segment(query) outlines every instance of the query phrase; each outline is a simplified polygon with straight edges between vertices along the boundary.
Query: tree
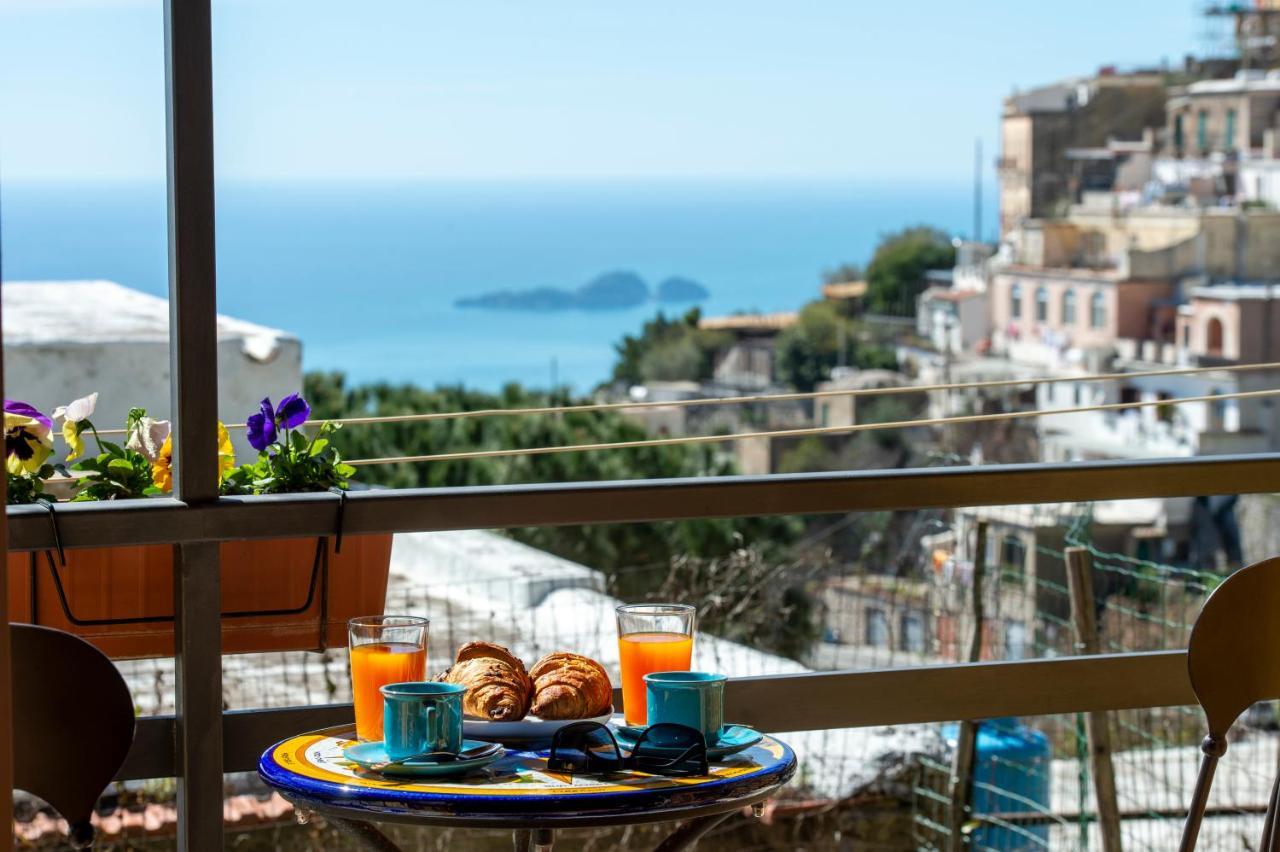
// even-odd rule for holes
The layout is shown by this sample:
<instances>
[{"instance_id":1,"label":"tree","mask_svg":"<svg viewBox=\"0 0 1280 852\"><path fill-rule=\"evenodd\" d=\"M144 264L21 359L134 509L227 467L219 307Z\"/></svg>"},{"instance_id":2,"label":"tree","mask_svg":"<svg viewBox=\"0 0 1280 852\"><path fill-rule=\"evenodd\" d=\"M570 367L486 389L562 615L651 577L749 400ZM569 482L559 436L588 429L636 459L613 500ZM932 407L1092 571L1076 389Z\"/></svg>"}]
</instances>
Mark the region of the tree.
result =
<instances>
[{"instance_id":1,"label":"tree","mask_svg":"<svg viewBox=\"0 0 1280 852\"><path fill-rule=\"evenodd\" d=\"M859 323L842 315L835 302L820 300L809 303L799 313L796 323L782 332L776 342L777 371L780 379L801 391L812 391L818 383L829 378L832 369L841 363L861 369L897 369L896 357L891 349L862 342Z\"/></svg>"},{"instance_id":2,"label":"tree","mask_svg":"<svg viewBox=\"0 0 1280 852\"><path fill-rule=\"evenodd\" d=\"M603 451L363 466L359 467L359 482L394 487L428 487L615 480L730 475L736 469L709 445L676 445ZM744 540L761 543L768 549L785 549L799 532L798 524L787 518L751 518L743 519L702 519L661 523L527 528L508 530L516 539L621 578L619 589L630 591L626 577L641 567L659 566L663 572L674 557L718 558L732 552ZM448 419L400 423L357 424L346 427L331 437L345 459L431 454L452 451L634 441L650 437L639 424L616 413L607 411ZM549 397L510 384L497 396L450 386L429 390L410 385L373 384L348 387L342 373L307 373L304 388L315 419L546 406Z\"/></svg>"},{"instance_id":3,"label":"tree","mask_svg":"<svg viewBox=\"0 0 1280 852\"><path fill-rule=\"evenodd\" d=\"M716 351L729 345L731 339L724 333L699 329L700 311L695 307L682 316L669 318L661 312L645 323L639 336L626 335L615 347L617 357L613 373L614 380L632 384L660 381L698 381L711 377Z\"/></svg>"},{"instance_id":4,"label":"tree","mask_svg":"<svg viewBox=\"0 0 1280 852\"><path fill-rule=\"evenodd\" d=\"M939 229L923 225L908 228L882 238L866 271L868 284L867 307L872 314L914 315L916 298L925 288L924 275L927 270L953 267L955 262L955 249L949 237Z\"/></svg>"}]
</instances>

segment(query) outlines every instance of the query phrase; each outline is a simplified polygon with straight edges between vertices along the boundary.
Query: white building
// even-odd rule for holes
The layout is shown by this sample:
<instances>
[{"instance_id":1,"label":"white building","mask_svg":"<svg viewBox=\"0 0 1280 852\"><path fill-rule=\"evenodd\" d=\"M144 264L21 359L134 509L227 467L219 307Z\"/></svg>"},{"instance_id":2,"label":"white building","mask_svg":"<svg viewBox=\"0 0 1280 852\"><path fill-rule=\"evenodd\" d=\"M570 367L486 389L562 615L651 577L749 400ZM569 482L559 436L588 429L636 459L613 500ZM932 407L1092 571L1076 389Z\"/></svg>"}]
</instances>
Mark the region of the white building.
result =
<instances>
[{"instance_id":1,"label":"white building","mask_svg":"<svg viewBox=\"0 0 1280 852\"><path fill-rule=\"evenodd\" d=\"M96 391L100 394L93 422L99 429L122 428L129 409L136 406L163 420L170 417L169 308L165 300L109 281L4 282L3 286L4 383L8 398L25 400L48 415L57 406ZM243 423L266 395L274 400L302 389L301 341L290 333L219 315L217 351L219 417L225 423ZM240 460L256 455L244 439L244 430L231 429Z\"/></svg>"}]
</instances>

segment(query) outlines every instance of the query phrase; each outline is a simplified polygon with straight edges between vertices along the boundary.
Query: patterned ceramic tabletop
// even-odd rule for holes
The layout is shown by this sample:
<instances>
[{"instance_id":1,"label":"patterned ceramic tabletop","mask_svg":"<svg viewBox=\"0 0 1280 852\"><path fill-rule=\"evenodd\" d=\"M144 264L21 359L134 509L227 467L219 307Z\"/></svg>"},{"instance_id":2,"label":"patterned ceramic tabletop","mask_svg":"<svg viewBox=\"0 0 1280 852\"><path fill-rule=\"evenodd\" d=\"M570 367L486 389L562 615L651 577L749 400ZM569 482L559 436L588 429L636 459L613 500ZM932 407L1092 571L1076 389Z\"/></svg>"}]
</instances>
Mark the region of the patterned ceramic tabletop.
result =
<instances>
[{"instance_id":1,"label":"patterned ceramic tabletop","mask_svg":"<svg viewBox=\"0 0 1280 852\"><path fill-rule=\"evenodd\" d=\"M642 813L650 820L660 812L669 812L674 820L683 812L724 805L729 808L765 790L775 790L791 778L796 768L795 754L788 746L770 736L744 751L713 762L710 775L692 778L671 778L630 771L595 775L569 775L546 770L546 750L522 750L509 746L503 759L464 776L453 778L391 778L358 767L343 757L343 748L354 742L354 730L346 726L295 736L268 749L259 761L259 773L265 782L291 799L304 801L319 809L361 813L369 818L422 816L424 822L473 821L513 822L536 816L541 823L570 822L586 819L623 822Z\"/></svg>"}]
</instances>

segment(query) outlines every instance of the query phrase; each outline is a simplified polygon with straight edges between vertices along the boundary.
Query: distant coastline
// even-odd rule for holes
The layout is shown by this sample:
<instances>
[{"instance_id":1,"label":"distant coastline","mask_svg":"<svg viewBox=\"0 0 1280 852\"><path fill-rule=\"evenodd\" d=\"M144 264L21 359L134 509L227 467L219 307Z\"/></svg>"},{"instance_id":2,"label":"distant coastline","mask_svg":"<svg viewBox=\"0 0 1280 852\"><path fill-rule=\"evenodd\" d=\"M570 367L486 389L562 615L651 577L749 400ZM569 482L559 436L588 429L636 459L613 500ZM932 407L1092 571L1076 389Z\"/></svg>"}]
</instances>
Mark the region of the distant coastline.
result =
<instances>
[{"instance_id":1,"label":"distant coastline","mask_svg":"<svg viewBox=\"0 0 1280 852\"><path fill-rule=\"evenodd\" d=\"M472 309L547 312L573 310L603 311L631 309L652 302L667 304L700 302L710 298L710 292L698 282L679 276L667 277L651 290L646 281L634 272L614 271L600 275L578 288L572 290L553 287L543 287L521 290L502 290L456 299L454 307Z\"/></svg>"}]
</instances>

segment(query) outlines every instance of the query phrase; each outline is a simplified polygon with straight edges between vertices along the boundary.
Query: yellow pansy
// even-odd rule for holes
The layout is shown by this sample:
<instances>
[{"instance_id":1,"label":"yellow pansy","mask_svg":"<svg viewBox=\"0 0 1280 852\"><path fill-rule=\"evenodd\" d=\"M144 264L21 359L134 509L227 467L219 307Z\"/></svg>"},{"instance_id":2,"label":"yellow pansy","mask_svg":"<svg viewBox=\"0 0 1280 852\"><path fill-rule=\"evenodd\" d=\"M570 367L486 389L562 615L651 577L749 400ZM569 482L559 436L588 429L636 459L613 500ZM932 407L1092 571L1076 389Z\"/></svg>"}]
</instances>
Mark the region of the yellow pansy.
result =
<instances>
[{"instance_id":1,"label":"yellow pansy","mask_svg":"<svg viewBox=\"0 0 1280 852\"><path fill-rule=\"evenodd\" d=\"M223 480L236 466L234 450L230 437L223 423L219 421L217 425L219 481Z\"/></svg>"},{"instance_id":2,"label":"yellow pansy","mask_svg":"<svg viewBox=\"0 0 1280 852\"><path fill-rule=\"evenodd\" d=\"M172 490L172 435L168 435L165 439L152 465L153 484L166 494ZM217 422L219 482L225 478L235 467L234 449L228 432L222 422Z\"/></svg>"},{"instance_id":3,"label":"yellow pansy","mask_svg":"<svg viewBox=\"0 0 1280 852\"><path fill-rule=\"evenodd\" d=\"M152 463L152 475L154 485L162 491L167 493L172 491L172 436L170 435L164 441L155 459Z\"/></svg>"}]
</instances>

